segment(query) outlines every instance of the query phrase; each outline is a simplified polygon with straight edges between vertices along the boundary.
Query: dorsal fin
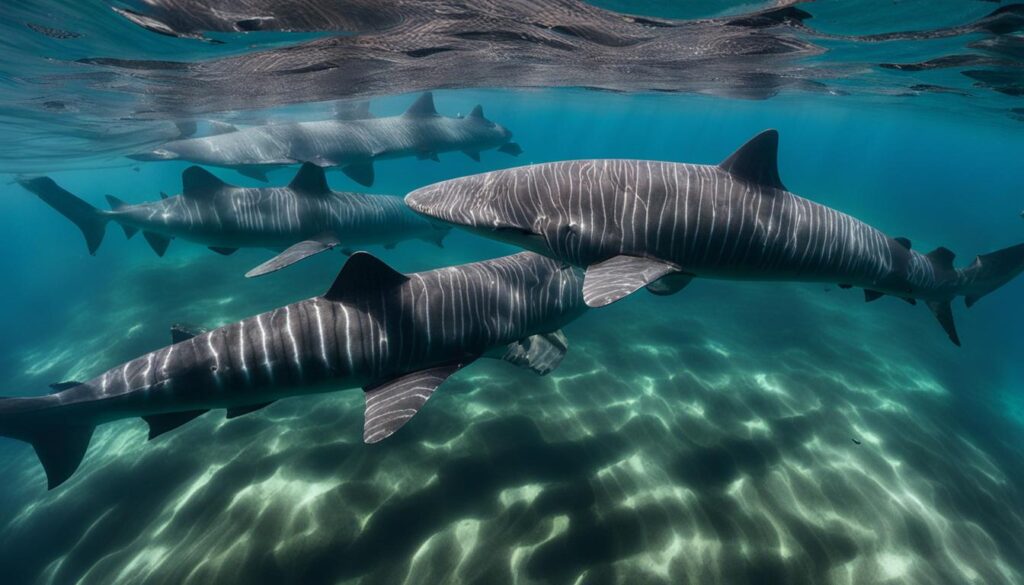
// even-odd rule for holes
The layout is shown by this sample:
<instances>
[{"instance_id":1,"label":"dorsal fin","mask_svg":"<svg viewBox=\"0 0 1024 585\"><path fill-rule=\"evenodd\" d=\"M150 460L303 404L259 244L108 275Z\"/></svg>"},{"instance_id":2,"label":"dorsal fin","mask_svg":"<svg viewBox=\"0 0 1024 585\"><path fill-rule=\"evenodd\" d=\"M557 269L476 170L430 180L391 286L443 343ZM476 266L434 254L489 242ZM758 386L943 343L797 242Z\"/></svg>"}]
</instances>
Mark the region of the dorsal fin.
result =
<instances>
[{"instance_id":1,"label":"dorsal fin","mask_svg":"<svg viewBox=\"0 0 1024 585\"><path fill-rule=\"evenodd\" d=\"M895 241L908 250L912 250L912 242L908 238L902 237L893 238Z\"/></svg>"},{"instance_id":2,"label":"dorsal fin","mask_svg":"<svg viewBox=\"0 0 1024 585\"><path fill-rule=\"evenodd\" d=\"M347 261L329 290L323 295L326 300L338 301L353 298L368 290L377 290L382 287L397 286L407 281L408 277L392 268L374 256L366 252L356 252Z\"/></svg>"},{"instance_id":3,"label":"dorsal fin","mask_svg":"<svg viewBox=\"0 0 1024 585\"><path fill-rule=\"evenodd\" d=\"M65 381L61 382L50 384L50 388L52 389L53 393L57 393L78 386L82 384L82 382L74 381Z\"/></svg>"},{"instance_id":4,"label":"dorsal fin","mask_svg":"<svg viewBox=\"0 0 1024 585\"><path fill-rule=\"evenodd\" d=\"M762 132L751 139L737 150L719 165L722 169L739 178L746 181L772 187L781 190L785 190L778 173L777 156L779 136L777 130L770 129Z\"/></svg>"},{"instance_id":5,"label":"dorsal fin","mask_svg":"<svg viewBox=\"0 0 1024 585\"><path fill-rule=\"evenodd\" d=\"M170 330L172 343L179 343L205 333L208 331L207 329L191 325L178 323L172 325Z\"/></svg>"},{"instance_id":6,"label":"dorsal fin","mask_svg":"<svg viewBox=\"0 0 1024 585\"><path fill-rule=\"evenodd\" d=\"M932 262L935 267L952 271L955 257L955 253L944 247L940 247L930 252L926 255Z\"/></svg>"},{"instance_id":7,"label":"dorsal fin","mask_svg":"<svg viewBox=\"0 0 1024 585\"><path fill-rule=\"evenodd\" d=\"M208 122L210 129L209 135L213 136L230 133L239 131L237 127L230 123L213 120L209 120Z\"/></svg>"},{"instance_id":8,"label":"dorsal fin","mask_svg":"<svg viewBox=\"0 0 1024 585\"><path fill-rule=\"evenodd\" d=\"M466 118L485 119L483 112L482 106L477 104L471 111Z\"/></svg>"},{"instance_id":9,"label":"dorsal fin","mask_svg":"<svg viewBox=\"0 0 1024 585\"><path fill-rule=\"evenodd\" d=\"M213 195L228 185L211 173L200 167L196 166L191 166L182 173L183 195L187 197L204 197Z\"/></svg>"},{"instance_id":10,"label":"dorsal fin","mask_svg":"<svg viewBox=\"0 0 1024 585\"><path fill-rule=\"evenodd\" d=\"M438 115L434 104L432 92L426 92L417 99L406 111L403 115L413 117L434 116Z\"/></svg>"},{"instance_id":11,"label":"dorsal fin","mask_svg":"<svg viewBox=\"0 0 1024 585\"><path fill-rule=\"evenodd\" d=\"M308 194L326 194L330 192L325 173L322 168L310 162L305 162L288 186L293 190Z\"/></svg>"}]
</instances>

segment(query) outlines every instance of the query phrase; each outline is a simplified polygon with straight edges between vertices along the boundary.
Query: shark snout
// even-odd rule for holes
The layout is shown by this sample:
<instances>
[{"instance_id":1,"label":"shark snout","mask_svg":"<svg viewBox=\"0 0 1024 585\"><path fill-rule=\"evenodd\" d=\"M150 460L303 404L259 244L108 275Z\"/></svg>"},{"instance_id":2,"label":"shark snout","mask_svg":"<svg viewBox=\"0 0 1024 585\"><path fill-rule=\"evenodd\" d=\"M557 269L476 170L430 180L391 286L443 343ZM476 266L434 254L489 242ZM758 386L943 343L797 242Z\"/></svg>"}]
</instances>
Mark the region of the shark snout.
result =
<instances>
[{"instance_id":1,"label":"shark snout","mask_svg":"<svg viewBox=\"0 0 1024 585\"><path fill-rule=\"evenodd\" d=\"M486 195L477 178L472 176L442 182L426 186L415 190L406 195L405 202L413 211L437 221L460 227L470 227L482 224L490 224L493 214L486 202Z\"/></svg>"},{"instance_id":2,"label":"shark snout","mask_svg":"<svg viewBox=\"0 0 1024 585\"><path fill-rule=\"evenodd\" d=\"M443 221L449 221L443 211L444 207L440 204L443 198L443 194L437 185L431 185L414 190L405 196L404 201L409 208L416 212L431 218Z\"/></svg>"}]
</instances>

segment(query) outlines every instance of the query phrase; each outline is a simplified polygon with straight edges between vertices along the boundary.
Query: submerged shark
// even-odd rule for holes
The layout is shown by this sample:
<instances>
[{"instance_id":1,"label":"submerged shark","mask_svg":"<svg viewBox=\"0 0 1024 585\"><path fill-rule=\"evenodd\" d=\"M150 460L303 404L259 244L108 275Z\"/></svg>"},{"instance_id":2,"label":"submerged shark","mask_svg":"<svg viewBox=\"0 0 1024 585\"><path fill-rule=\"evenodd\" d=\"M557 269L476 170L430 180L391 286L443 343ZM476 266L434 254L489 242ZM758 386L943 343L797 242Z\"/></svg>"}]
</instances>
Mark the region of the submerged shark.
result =
<instances>
[{"instance_id":1,"label":"submerged shark","mask_svg":"<svg viewBox=\"0 0 1024 585\"><path fill-rule=\"evenodd\" d=\"M918 298L926 302L952 341L959 346L950 303L957 296L964 296L968 307L1024 271L1024 243L977 257L969 267L954 268L954 252L941 247L924 255L912 249L910 240L890 237L855 218L793 194L784 187L777 170L778 132L769 129L755 137L717 166L634 160L583 160L534 165L445 181L410 192L405 199L410 208L431 217L586 268L583 292L587 306L598 307L612 303L645 286L654 294L674 294L696 277L724 279L829 282L864 288L867 302L888 294L915 304Z\"/></svg>"},{"instance_id":2,"label":"submerged shark","mask_svg":"<svg viewBox=\"0 0 1024 585\"><path fill-rule=\"evenodd\" d=\"M401 116L374 118L366 112L364 119L344 119L263 125L237 129L228 125L221 134L169 142L150 152L128 155L133 159L146 161L185 160L201 164L228 168L265 182L267 169L308 161L323 167L340 167L347 176L365 187L374 183L374 160L412 156L437 160L440 152L461 151L478 161L481 151L493 149L515 156L523 150L511 140L512 133L502 126L486 119L481 106L476 106L466 117L452 118L439 115L434 105L432 93L422 94Z\"/></svg>"},{"instance_id":3,"label":"submerged shark","mask_svg":"<svg viewBox=\"0 0 1024 585\"><path fill-rule=\"evenodd\" d=\"M426 219L410 211L399 197L334 191L329 188L323 168L306 162L286 187L250 188L231 186L199 167L190 167L182 173L183 193L156 201L132 205L108 195L111 211L97 209L58 186L51 178L43 177L21 181L22 185L76 224L84 234L90 254L95 254L103 239L107 224L112 221L121 225L127 237L131 238L140 230L155 252L162 257L173 237L204 244L217 253L228 255L243 247L260 247L284 249L282 253L249 272L246 276L257 276L278 270L315 254L339 247L374 244L390 246L401 240L419 238L440 245L450 228L444 224Z\"/></svg>"},{"instance_id":4,"label":"submerged shark","mask_svg":"<svg viewBox=\"0 0 1024 585\"><path fill-rule=\"evenodd\" d=\"M582 277L574 268L530 252L492 260L407 275L401 274L365 252L353 254L325 295L299 302L194 336L180 328L172 330L173 344L111 369L88 381L55 384L51 395L0 399L0 435L32 443L43 466L51 489L66 481L79 466L97 424L140 416L149 424L149 439L174 429L212 409L227 409L228 419L252 412L285 397L362 387L366 399L363 441L376 444L405 425L446 378L482 357L499 358L544 374L558 366L568 346L559 329L585 311L581 293Z\"/></svg>"}]
</instances>

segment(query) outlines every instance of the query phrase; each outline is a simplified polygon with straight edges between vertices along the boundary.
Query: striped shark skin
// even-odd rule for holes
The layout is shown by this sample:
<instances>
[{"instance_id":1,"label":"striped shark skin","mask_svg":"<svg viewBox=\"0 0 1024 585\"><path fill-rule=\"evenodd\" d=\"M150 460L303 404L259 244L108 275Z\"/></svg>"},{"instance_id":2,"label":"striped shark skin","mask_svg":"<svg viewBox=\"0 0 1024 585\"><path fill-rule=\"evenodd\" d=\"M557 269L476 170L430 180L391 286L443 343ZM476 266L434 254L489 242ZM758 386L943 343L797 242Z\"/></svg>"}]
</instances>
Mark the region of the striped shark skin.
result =
<instances>
[{"instance_id":1,"label":"striped shark skin","mask_svg":"<svg viewBox=\"0 0 1024 585\"><path fill-rule=\"evenodd\" d=\"M582 275L570 266L531 252L475 263L405 275L394 270L370 254L359 252L350 257L327 293L196 335L177 326L172 332L174 343L115 367L87 381L55 384L53 395L0 399L0 435L32 443L45 470L50 490L67 480L79 466L97 424L140 416L148 423L151 440L213 409L227 409L228 419L249 413L289 396L330 392L346 388L363 388L366 405L363 441L378 443L405 425L447 378L481 357L502 359L544 375L557 367L569 345L559 329L583 313Z\"/></svg>"},{"instance_id":2,"label":"striped shark skin","mask_svg":"<svg viewBox=\"0 0 1024 585\"><path fill-rule=\"evenodd\" d=\"M373 118L366 109L359 114L350 113L343 119L262 125L239 129L223 124L224 133L169 142L152 151L130 155L132 159L146 161L186 160L205 165L229 168L256 179L266 181L266 170L307 161L322 167L339 167L349 177L363 186L372 186L375 176L373 165L374 160L408 157L437 160L440 152L461 151L479 162L481 151L495 149L517 157L523 150L511 141L512 133L502 126L486 119L481 106L477 106L465 117L444 117L437 113L431 92L426 92L400 116Z\"/></svg>"},{"instance_id":3,"label":"striped shark skin","mask_svg":"<svg viewBox=\"0 0 1024 585\"><path fill-rule=\"evenodd\" d=\"M285 251L249 272L246 276L258 276L278 270L305 258L334 248L378 244L390 246L407 239L419 238L440 245L450 228L442 223L427 219L410 211L399 197L334 191L329 188L323 169L311 163L305 163L287 187L247 188L228 185L204 169L193 165L182 173L183 192L178 196L163 196L160 200L132 205L108 195L111 211L100 210L71 194L46 177L23 180L21 184L78 226L85 237L90 254L96 254L111 220L120 225L129 239L140 231L156 253L163 257L171 239L178 238L205 245L215 252L228 255L243 247L263 247Z\"/></svg>"},{"instance_id":4,"label":"striped shark skin","mask_svg":"<svg viewBox=\"0 0 1024 585\"><path fill-rule=\"evenodd\" d=\"M893 238L848 215L792 194L783 186L777 170L778 133L770 129L753 138L718 166L635 160L581 160L534 165L456 179L421 188L406 195L407 205L421 213L493 239L505 241L586 268L584 295L587 305L600 308L645 287L656 295L674 294L696 277L747 280L829 282L844 288L863 287L867 302L888 294L914 303L924 300L953 342L960 346L951 311L951 300L964 295L968 307L1024 271L1024 243L977 257L969 267L954 268L954 254L944 247L921 255L906 238Z\"/></svg>"}]
</instances>

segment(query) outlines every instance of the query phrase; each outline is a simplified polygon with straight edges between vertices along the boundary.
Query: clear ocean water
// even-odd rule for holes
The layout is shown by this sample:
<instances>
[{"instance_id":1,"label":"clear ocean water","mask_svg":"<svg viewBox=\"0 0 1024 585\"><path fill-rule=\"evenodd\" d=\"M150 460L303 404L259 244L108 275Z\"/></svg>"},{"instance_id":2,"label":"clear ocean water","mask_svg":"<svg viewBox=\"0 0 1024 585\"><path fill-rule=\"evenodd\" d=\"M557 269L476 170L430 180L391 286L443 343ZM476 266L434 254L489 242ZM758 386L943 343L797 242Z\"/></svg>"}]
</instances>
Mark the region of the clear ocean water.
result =
<instances>
[{"instance_id":1,"label":"clear ocean water","mask_svg":"<svg viewBox=\"0 0 1024 585\"><path fill-rule=\"evenodd\" d=\"M480 360L445 383L413 421L384 443L362 444L363 398L358 389L288 399L234 420L215 410L150 443L141 418L100 426L76 475L51 492L31 445L0 437L0 583L130 583L588 583L1024 583L1024 278L1013 281L972 308L954 307L963 348L953 346L927 309L888 298L866 304L860 291L819 284L699 280L670 298L641 294L588 313L564 329L571 347L559 368L543 378L496 360ZM173 240L164 258L112 226L96 256L89 256L79 230L16 182L43 174L100 208L107 193L134 204L179 192L185 162L148 163L123 157L173 137L172 121L330 118L332 89L308 98L255 68L235 88L257 108L209 99L206 86L172 95L188 82L156 67L113 70L75 60L99 57L199 64L331 39L331 31L209 32L221 45L157 34L121 18L106 2L36 3L2 6L0 74L0 265L4 284L0 315L0 395L46 395L52 382L83 379L168 343L172 323L218 326L326 291L346 258L332 251L257 280L242 275L273 252L252 248L224 257L195 244ZM458 152L440 154L440 162L410 158L376 162L376 184L363 188L338 172L327 173L333 189L401 195L439 180L525 164L582 158L631 158L714 164L764 128L779 129L779 172L790 191L858 218L923 250L946 245L959 261L1024 241L1024 101L961 73L965 68L1002 72L1004 90L1021 85L1021 58L911 72L879 68L877 64L922 62L952 54L988 55L966 45L993 37L1021 44L1020 28L878 43L820 38L798 27L780 26L781 32L825 49L786 66L812 67L824 91L785 87L762 99L681 83L676 92L636 84L646 70L620 70L624 87L559 83L558 69L542 69L530 83L464 79L449 69L393 92L337 90L336 98L368 97L375 116L399 115L422 90L433 89L439 113L452 116L482 104L488 117L509 128L524 151L517 159L489 150L478 163ZM1013 4L982 2L822 2L799 5L814 16L805 26L836 36L958 27ZM455 230L441 249L419 241L365 248L402 272L425 270L511 254L517 249ZM635 2L601 2L605 8L663 18L709 18L764 9L762 4ZM263 186L228 169L209 169L232 185ZM269 185L285 185L298 167L271 171ZM42 34L26 22L81 35L71 38ZM702 75L710 81L722 65L712 61ZM925 83L951 91L907 90Z\"/></svg>"}]
</instances>

